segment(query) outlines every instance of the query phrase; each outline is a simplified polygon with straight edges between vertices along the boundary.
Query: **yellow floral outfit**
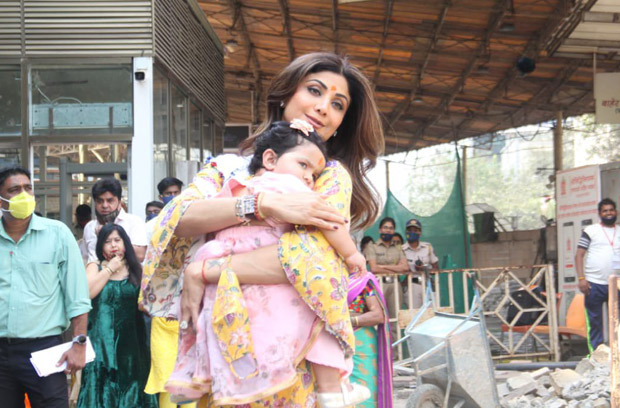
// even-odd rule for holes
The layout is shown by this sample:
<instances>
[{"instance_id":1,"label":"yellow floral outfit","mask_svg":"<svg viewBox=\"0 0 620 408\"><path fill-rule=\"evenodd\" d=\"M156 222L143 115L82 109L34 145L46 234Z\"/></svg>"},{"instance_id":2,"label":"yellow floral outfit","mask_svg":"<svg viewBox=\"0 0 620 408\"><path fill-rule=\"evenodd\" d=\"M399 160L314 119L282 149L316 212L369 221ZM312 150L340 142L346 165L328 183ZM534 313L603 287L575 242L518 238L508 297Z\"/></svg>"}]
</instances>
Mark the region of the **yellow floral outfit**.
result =
<instances>
[{"instance_id":1,"label":"yellow floral outfit","mask_svg":"<svg viewBox=\"0 0 620 408\"><path fill-rule=\"evenodd\" d=\"M320 231L298 226L295 231L284 234L279 241L279 256L286 275L303 300L324 323L326 331L337 338L347 358L353 354L355 339L348 315L347 295L348 275L345 263L331 247ZM221 189L226 178L236 175L229 173L225 175L219 171L223 168L236 168L227 162L231 157L222 157L216 162L209 162L196 177L193 183L178 197L164 209L158 218L145 264L142 286L141 307L153 316L176 317L180 300L181 272L191 259L190 251L195 240L174 236L174 231L186 209L197 199L212 197ZM297 381L289 388L250 404L249 407L279 406L302 407L315 407L314 380L308 364L301 355L298 367ZM352 186L350 175L340 163L333 161L328 163L326 168L317 181L315 190L322 194L328 203L338 209L348 219ZM232 279L229 286L221 287L217 290L239 290L236 280ZM206 398L198 406L213 406ZM230 338L230 346L235 342Z\"/></svg>"}]
</instances>

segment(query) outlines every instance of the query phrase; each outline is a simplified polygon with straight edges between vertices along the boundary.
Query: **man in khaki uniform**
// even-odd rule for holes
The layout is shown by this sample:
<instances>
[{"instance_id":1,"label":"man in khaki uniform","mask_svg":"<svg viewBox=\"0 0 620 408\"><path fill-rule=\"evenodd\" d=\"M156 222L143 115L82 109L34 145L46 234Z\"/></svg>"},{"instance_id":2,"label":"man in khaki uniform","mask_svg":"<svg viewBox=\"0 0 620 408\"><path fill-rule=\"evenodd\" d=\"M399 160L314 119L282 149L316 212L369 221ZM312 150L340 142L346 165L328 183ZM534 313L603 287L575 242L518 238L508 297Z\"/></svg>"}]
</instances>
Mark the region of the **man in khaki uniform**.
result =
<instances>
[{"instance_id":1,"label":"man in khaki uniform","mask_svg":"<svg viewBox=\"0 0 620 408\"><path fill-rule=\"evenodd\" d=\"M379 231L380 233L380 239L375 243L369 243L364 252L366 258L370 269L374 274L399 273L405 273L409 272L409 268L406 258L400 246L392 245L392 240L395 230L395 220L389 217L381 219ZM383 290L387 305L390 318L395 318L400 306L396 304L395 289L402 293L401 284L395 276L384 276L382 279L385 285ZM391 323L391 332L393 340L396 341L397 323Z\"/></svg>"},{"instance_id":2,"label":"man in khaki uniform","mask_svg":"<svg viewBox=\"0 0 620 408\"><path fill-rule=\"evenodd\" d=\"M421 274L424 270L425 265L430 265L434 271L438 270L438 259L430 243L419 240L422 234L422 226L419 220L415 219L410 219L406 225L406 235L407 243L402 246L403 251L407 260L410 270L414 276L412 279L413 283L412 289L413 295L413 303L410 307L417 308L421 308L423 301L423 291L425 290L421 285Z\"/></svg>"}]
</instances>

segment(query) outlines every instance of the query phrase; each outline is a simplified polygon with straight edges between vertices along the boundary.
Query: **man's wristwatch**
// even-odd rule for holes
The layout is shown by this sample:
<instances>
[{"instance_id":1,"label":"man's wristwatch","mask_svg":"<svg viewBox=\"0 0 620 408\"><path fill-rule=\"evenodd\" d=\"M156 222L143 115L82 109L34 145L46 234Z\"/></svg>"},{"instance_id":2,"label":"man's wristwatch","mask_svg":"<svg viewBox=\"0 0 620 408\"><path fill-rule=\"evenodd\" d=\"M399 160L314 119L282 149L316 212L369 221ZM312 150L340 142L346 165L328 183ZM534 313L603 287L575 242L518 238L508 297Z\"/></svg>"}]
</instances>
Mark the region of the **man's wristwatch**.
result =
<instances>
[{"instance_id":1,"label":"man's wristwatch","mask_svg":"<svg viewBox=\"0 0 620 408\"><path fill-rule=\"evenodd\" d=\"M87 336L82 334L73 338L72 343L80 345L85 345L87 341Z\"/></svg>"}]
</instances>

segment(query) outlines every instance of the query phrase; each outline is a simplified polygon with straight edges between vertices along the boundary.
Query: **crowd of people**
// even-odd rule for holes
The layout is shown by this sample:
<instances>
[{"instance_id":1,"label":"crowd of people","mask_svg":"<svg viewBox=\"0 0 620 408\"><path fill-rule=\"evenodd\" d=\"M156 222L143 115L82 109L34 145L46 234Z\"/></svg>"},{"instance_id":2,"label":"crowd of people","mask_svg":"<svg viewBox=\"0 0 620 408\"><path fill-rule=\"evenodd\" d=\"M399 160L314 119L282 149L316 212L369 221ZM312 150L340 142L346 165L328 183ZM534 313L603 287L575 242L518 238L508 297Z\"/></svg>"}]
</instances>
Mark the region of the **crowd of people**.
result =
<instances>
[{"instance_id":1,"label":"crowd of people","mask_svg":"<svg viewBox=\"0 0 620 408\"><path fill-rule=\"evenodd\" d=\"M366 176L384 147L382 128L370 81L345 58L328 53L313 53L296 58L275 77L267 95L267 117L253 136L241 145L241 155L225 155L209 160L186 189L180 179L166 178L158 184L159 199L146 204L144 218L127 212L120 182L112 178L98 180L92 187L92 206L80 205L75 210L77 237L63 223L36 215L33 185L29 171L16 166L0 170L0 195L2 214L0 226L0 311L0 398L7 407L36 407L68 407L67 373L77 380L76 403L78 407L173 407L216 406L391 407L392 363L387 309L377 278L367 270L367 263L348 231L368 227L376 217L381 203ZM71 326L71 335L54 374L40 377L29 361L32 352L63 344L63 332ZM85 363L89 346L95 351L94 361Z\"/></svg>"},{"instance_id":2,"label":"crowd of people","mask_svg":"<svg viewBox=\"0 0 620 408\"><path fill-rule=\"evenodd\" d=\"M437 259L430 245L419 240L422 226L416 219L406 223L406 239L395 233L396 221L387 217L380 222L380 239L375 243L366 236L358 249L349 232L371 226L381 205L366 175L384 146L382 127L369 80L345 58L328 53L313 53L296 58L275 77L267 95L267 116L254 135L242 143L239 154L210 158L187 189L179 179L166 177L157 184L158 199L146 203L144 218L126 211L121 183L112 177L98 180L92 187L92 207L84 203L75 209L76 237L65 224L36 215L33 185L29 172L17 165L0 170L0 255L0 397L8 407L24 407L24 400L33 407L68 407L67 374L73 375L73 397L78 407L202 407L209 406L392 407L392 361L389 316L395 316L393 289L402 290L402 285L388 285L384 298L379 280L373 273L419 273L427 263L436 268ZM30 353L63 344L63 332L70 327L72 332L56 373L41 378L30 363ZM86 364L86 348L94 349L95 360Z\"/></svg>"}]
</instances>

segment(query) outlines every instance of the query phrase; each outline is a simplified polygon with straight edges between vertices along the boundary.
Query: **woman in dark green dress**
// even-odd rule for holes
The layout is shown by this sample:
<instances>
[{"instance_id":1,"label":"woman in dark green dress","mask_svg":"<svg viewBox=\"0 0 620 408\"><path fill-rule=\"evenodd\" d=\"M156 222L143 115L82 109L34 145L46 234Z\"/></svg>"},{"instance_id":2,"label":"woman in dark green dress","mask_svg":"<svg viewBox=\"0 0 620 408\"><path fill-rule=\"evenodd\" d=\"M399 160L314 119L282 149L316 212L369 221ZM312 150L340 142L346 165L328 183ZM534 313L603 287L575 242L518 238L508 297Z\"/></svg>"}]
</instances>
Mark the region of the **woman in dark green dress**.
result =
<instances>
[{"instance_id":1,"label":"woman in dark green dress","mask_svg":"<svg viewBox=\"0 0 620 408\"><path fill-rule=\"evenodd\" d=\"M149 350L146 344L146 331L143 318L137 307L137 300L141 276L141 265L137 259L129 238L122 227L114 224L106 224L98 234L96 253L100 261L88 264L86 269L93 310L89 313L88 334L96 354L96 359L83 369L81 388L77 408L157 408L156 396L143 393L148 376L150 364Z\"/></svg>"}]
</instances>

